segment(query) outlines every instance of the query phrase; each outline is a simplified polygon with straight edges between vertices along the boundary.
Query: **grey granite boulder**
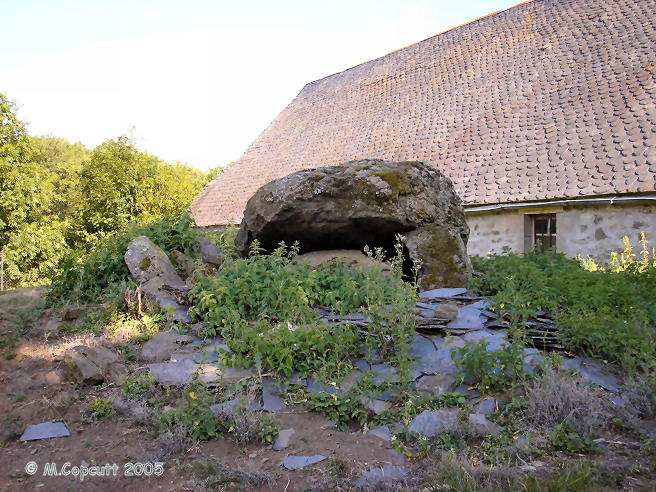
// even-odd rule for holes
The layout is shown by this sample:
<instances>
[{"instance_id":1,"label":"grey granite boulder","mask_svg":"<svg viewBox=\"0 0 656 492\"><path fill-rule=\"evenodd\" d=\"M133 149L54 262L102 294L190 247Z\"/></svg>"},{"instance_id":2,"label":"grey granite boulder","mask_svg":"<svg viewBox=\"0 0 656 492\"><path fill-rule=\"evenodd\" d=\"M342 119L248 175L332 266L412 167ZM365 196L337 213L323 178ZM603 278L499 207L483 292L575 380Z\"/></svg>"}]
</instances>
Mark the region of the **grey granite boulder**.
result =
<instances>
[{"instance_id":1,"label":"grey granite boulder","mask_svg":"<svg viewBox=\"0 0 656 492\"><path fill-rule=\"evenodd\" d=\"M365 245L378 246L393 244L396 234L405 234L407 250L412 260L422 260L418 283L425 289L440 287L462 287L471 279L472 270L466 247L469 232L461 202L449 179L436 169L422 162L387 162L379 160L351 161L342 165L303 170L273 181L261 187L248 201L235 243L238 253L245 257L253 241L257 239L265 250L273 250L282 240L289 244L299 240L303 252L334 249L362 249Z\"/></svg>"}]
</instances>

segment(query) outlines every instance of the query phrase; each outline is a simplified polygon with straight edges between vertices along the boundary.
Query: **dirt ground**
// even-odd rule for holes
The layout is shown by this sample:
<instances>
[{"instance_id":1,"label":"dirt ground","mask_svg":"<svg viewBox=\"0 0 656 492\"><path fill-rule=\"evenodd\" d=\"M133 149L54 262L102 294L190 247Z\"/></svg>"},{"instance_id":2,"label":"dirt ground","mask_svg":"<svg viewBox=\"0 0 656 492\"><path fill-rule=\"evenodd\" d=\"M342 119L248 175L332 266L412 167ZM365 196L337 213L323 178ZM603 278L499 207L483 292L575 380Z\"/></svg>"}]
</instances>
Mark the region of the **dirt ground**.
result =
<instances>
[{"instance_id":1,"label":"dirt ground","mask_svg":"<svg viewBox=\"0 0 656 492\"><path fill-rule=\"evenodd\" d=\"M290 447L278 452L262 444L240 446L233 440L225 438L195 444L184 453L165 459L161 476L125 476L133 463L153 463L157 451L153 443L154 437L146 427L133 426L116 413L99 422L85 423L81 416L86 404L82 398L90 389L76 386L59 378L56 372L63 359L63 353L74 341L66 342L57 338L44 341L44 336L36 330L34 336L22 340L13 348L14 358L0 360L0 416L17 416L24 426L54 420L63 421L71 432L71 436L26 442L10 440L0 454L0 489L9 491L36 490L69 491L197 490L198 484L189 470L195 459L217 459L234 471L261 476L267 480L266 485L248 489L279 490L298 490L324 483L337 473L343 477L356 477L372 465L401 464L403 460L390 444L376 437L358 432L342 432L327 426L328 420L299 406L277 413L282 429L294 427L295 433ZM118 470L106 476L88 476L83 479L72 476L44 476L45 463L55 463L58 470L73 473L73 466L118 464ZM288 471L281 466L282 459L289 455L310 455L323 454L327 460L302 470ZM6 338L13 328L12 324L0 321L0 333ZM26 464L36 462L37 470L33 475L26 474ZM96 391L96 396L104 396L115 389L111 386ZM232 490L228 485L221 490ZM70 467L61 469L68 462Z\"/></svg>"}]
</instances>

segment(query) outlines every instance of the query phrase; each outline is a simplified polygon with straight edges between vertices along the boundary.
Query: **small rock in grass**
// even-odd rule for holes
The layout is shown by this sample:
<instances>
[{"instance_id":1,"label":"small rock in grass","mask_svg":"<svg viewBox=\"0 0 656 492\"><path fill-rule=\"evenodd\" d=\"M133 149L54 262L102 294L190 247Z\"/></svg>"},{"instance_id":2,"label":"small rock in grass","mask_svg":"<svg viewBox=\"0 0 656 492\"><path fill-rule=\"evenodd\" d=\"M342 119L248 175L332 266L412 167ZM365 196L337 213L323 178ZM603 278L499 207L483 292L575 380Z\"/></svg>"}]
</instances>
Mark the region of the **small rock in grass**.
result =
<instances>
[{"instance_id":1,"label":"small rock in grass","mask_svg":"<svg viewBox=\"0 0 656 492\"><path fill-rule=\"evenodd\" d=\"M487 419L485 415L478 413L473 413L469 415L468 424L474 434L478 436L483 436L492 435L497 436L501 434L501 429L499 425Z\"/></svg>"},{"instance_id":2,"label":"small rock in grass","mask_svg":"<svg viewBox=\"0 0 656 492\"><path fill-rule=\"evenodd\" d=\"M434 289L418 293L419 298L431 300L441 298L449 298L461 295L467 292L466 288L441 288L437 289Z\"/></svg>"},{"instance_id":3,"label":"small rock in grass","mask_svg":"<svg viewBox=\"0 0 656 492\"><path fill-rule=\"evenodd\" d=\"M497 407L497 403L496 398L490 397L480 401L473 406L474 411L479 414L488 415L496 411Z\"/></svg>"},{"instance_id":4,"label":"small rock in grass","mask_svg":"<svg viewBox=\"0 0 656 492\"><path fill-rule=\"evenodd\" d=\"M273 450L278 451L289 447L291 437L295 432L294 428L285 429L280 431L273 444Z\"/></svg>"},{"instance_id":5,"label":"small rock in grass","mask_svg":"<svg viewBox=\"0 0 656 492\"><path fill-rule=\"evenodd\" d=\"M289 470L294 470L303 468L303 467L318 463L326 459L326 457L322 455L317 454L312 456L291 456L284 458L282 462L283 466Z\"/></svg>"},{"instance_id":6,"label":"small rock in grass","mask_svg":"<svg viewBox=\"0 0 656 492\"><path fill-rule=\"evenodd\" d=\"M417 381L416 388L419 391L428 393L433 395L438 396L444 393L451 392L457 386L456 377L452 374L443 373L440 374L424 376Z\"/></svg>"},{"instance_id":7,"label":"small rock in grass","mask_svg":"<svg viewBox=\"0 0 656 492\"><path fill-rule=\"evenodd\" d=\"M458 417L459 411L457 407L450 409L443 409L435 411L426 410L414 418L408 427L408 432L421 435L428 437L432 437L446 431L454 429L458 424Z\"/></svg>"},{"instance_id":8,"label":"small rock in grass","mask_svg":"<svg viewBox=\"0 0 656 492\"><path fill-rule=\"evenodd\" d=\"M353 485L357 487L376 487L381 485L386 482L397 482L411 472L408 469L403 467L387 464L382 467L372 467L368 470L359 478L354 481Z\"/></svg>"},{"instance_id":9,"label":"small rock in grass","mask_svg":"<svg viewBox=\"0 0 656 492\"><path fill-rule=\"evenodd\" d=\"M368 432L368 434L379 438L385 441L390 441L391 437L391 432L389 427L387 426L381 426L383 427L378 427L373 429Z\"/></svg>"}]
</instances>

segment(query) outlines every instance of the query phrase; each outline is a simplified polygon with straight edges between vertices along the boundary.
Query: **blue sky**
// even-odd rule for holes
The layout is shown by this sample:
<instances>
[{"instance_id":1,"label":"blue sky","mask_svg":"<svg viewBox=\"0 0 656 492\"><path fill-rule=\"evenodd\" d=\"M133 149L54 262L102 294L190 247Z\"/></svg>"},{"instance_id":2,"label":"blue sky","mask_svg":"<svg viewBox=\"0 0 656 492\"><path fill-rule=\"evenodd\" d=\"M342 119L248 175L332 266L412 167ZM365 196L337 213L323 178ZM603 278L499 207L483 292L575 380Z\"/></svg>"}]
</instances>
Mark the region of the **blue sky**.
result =
<instances>
[{"instance_id":1,"label":"blue sky","mask_svg":"<svg viewBox=\"0 0 656 492\"><path fill-rule=\"evenodd\" d=\"M516 5L517 0L417 1L251 1L233 2L190 0L185 1L101 0L0 0L2 27L0 31L0 90L19 103L19 116L28 122L31 134L51 134L93 146L122 134L130 134L140 147L169 161L180 160L203 170L235 160L306 83L388 53L484 15Z\"/></svg>"}]
</instances>

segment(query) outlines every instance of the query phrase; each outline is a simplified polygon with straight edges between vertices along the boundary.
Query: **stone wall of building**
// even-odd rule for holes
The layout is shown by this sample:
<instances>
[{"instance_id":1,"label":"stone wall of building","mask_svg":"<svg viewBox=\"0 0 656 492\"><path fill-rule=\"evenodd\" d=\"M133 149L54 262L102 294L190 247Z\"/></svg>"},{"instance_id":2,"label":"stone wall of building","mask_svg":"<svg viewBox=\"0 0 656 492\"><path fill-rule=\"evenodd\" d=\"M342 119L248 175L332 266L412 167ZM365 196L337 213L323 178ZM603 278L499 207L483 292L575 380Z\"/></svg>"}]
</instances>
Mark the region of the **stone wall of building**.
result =
<instances>
[{"instance_id":1,"label":"stone wall of building","mask_svg":"<svg viewBox=\"0 0 656 492\"><path fill-rule=\"evenodd\" d=\"M635 250L639 250L640 233L645 231L650 248L656 247L656 205L602 205L559 208L554 208L552 212L548 209L540 209L539 213L556 213L557 228L556 249L570 257L575 257L579 254L584 257L590 256L599 260L608 261L611 252L623 249L622 237L628 236ZM525 248L525 216L530 209L522 209L487 213L471 213L466 215L470 230L468 249L469 255L485 255L489 253L501 253L506 250L510 250L522 253Z\"/></svg>"},{"instance_id":2,"label":"stone wall of building","mask_svg":"<svg viewBox=\"0 0 656 492\"><path fill-rule=\"evenodd\" d=\"M614 205L604 206L568 208L557 214L557 250L571 257L575 257L579 254L584 257L589 256L604 261L608 261L611 252L623 249L622 237L628 236L635 250L640 250L639 238L641 232L645 232L650 247L656 247L656 206L643 205L635 206Z\"/></svg>"},{"instance_id":3,"label":"stone wall of building","mask_svg":"<svg viewBox=\"0 0 656 492\"><path fill-rule=\"evenodd\" d=\"M470 230L470 234L467 247L469 255L485 256L489 253L501 253L507 250L518 252L524 252L524 217L516 211L504 211L495 213L475 214L465 214Z\"/></svg>"}]
</instances>

